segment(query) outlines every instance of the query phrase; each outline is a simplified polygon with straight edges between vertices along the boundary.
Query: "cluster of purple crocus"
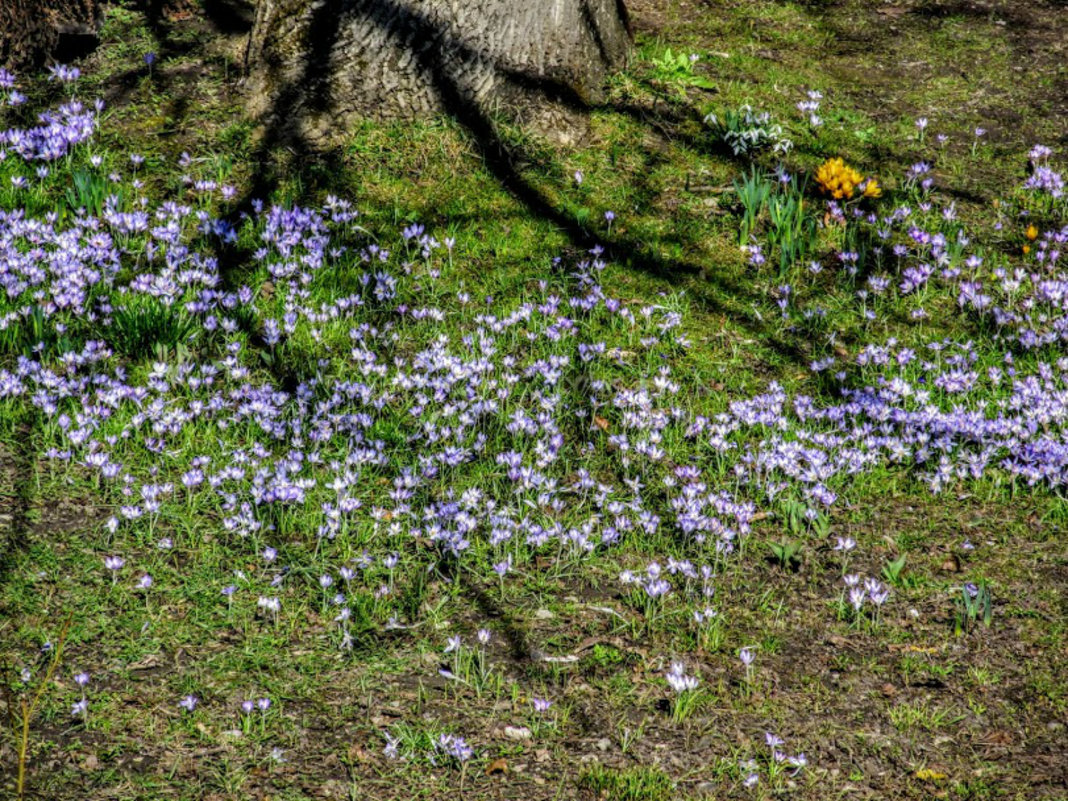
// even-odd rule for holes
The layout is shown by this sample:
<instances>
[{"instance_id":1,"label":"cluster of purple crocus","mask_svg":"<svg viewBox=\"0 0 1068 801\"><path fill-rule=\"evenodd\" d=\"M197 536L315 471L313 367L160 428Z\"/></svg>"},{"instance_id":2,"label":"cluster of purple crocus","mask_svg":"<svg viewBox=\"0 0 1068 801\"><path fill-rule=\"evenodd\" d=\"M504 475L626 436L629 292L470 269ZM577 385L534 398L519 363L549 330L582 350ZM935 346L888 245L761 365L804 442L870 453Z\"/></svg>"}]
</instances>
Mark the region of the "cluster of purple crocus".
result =
<instances>
[{"instance_id":1,"label":"cluster of purple crocus","mask_svg":"<svg viewBox=\"0 0 1068 801\"><path fill-rule=\"evenodd\" d=\"M217 522L230 547L247 550L259 569L226 577L222 595L276 622L289 606L282 593L298 593L334 608L344 644L351 645L352 598L364 593L397 625L391 602L400 553L417 553L418 571L443 561L461 561L501 581L542 561L573 564L636 540L664 537L718 562L734 552L760 510L800 502L808 519L826 518L856 477L876 469L909 469L935 493L992 476L1029 485L1068 484L1068 360L1052 353L1068 339L1068 277L1059 262L1068 227L1043 231L1029 258L1005 265L974 249L951 207L936 209L924 164L910 171L925 200L860 220L880 242L857 300L873 307L891 297L920 305L938 294L977 328L973 339L869 342L847 360L829 356L810 366L835 388L821 395L790 394L773 382L758 394L693 408L679 356L689 349L682 298L641 305L614 297L603 278L607 265L599 248L514 298L452 298L453 248L416 225L405 228L397 253L367 239L349 202L331 196L318 208L259 204L235 226L209 210L227 197L215 181L187 181L188 198L155 204L137 195L135 174L122 178L131 190L108 201L100 215L30 217L21 210L0 211L0 334L40 324L69 347L34 346L0 368L0 410L34 410L42 420L48 456L60 470L90 478L113 505L109 535L142 534L182 514ZM39 130L5 133L0 144L27 159L55 158L91 135L97 119L73 100ZM141 361L116 354L117 330L144 310L189 326L182 359L164 350ZM680 587L704 603L711 594L712 568L674 559L620 577L657 599ZM240 236L257 241L241 286L222 276L216 250ZM278 550L303 537L322 561L314 571L293 570ZM886 603L886 589L856 580L854 606ZM1025 188L1059 199L1057 178L1040 152L1045 174ZM442 736L437 752L462 763L471 756L462 738ZM784 315L816 314L787 286ZM860 275L861 254L843 253L843 274ZM126 562L116 554L104 562L115 577Z\"/></svg>"},{"instance_id":2,"label":"cluster of purple crocus","mask_svg":"<svg viewBox=\"0 0 1068 801\"><path fill-rule=\"evenodd\" d=\"M808 761L804 753L789 755L781 749L785 744L784 739L771 732L766 732L764 738L769 750L769 757L763 760L750 759L739 761L739 768L744 777L741 784L747 788L754 788L760 783L762 762L766 772L766 777L769 781L773 782L784 773L794 777L808 765Z\"/></svg>"},{"instance_id":3,"label":"cluster of purple crocus","mask_svg":"<svg viewBox=\"0 0 1068 801\"><path fill-rule=\"evenodd\" d=\"M913 211L901 207L875 223L886 235L897 225L907 243L888 247L902 274L926 264L901 295L934 290L934 280L956 295L963 314L988 314L1007 349L997 360L973 341L932 341L918 349L891 340L862 347L851 364L828 358L812 366L839 382L838 399L787 394L778 384L710 415L683 406L671 356L689 347L677 308L624 305L602 287L600 252L576 265L565 281L539 283L535 297L510 303L491 298L453 331L440 325L449 312L434 303L442 244L421 229L407 231L406 247L415 263L361 239L350 203L331 197L321 209L265 207L260 203L244 223L261 240L252 265L275 284L270 298L255 284L225 290L211 246L233 229L180 202L138 203L128 212L111 204L100 218L32 219L19 212L0 212L0 330L40 314L57 332L104 332L61 354L31 354L0 373L0 399L40 409L48 423L51 458L79 465L118 493L110 528L152 526L171 503L219 513L226 530L262 543L298 514L313 517L320 538L329 541L367 521L381 535L432 542L443 557L462 559L473 550L502 576L537 551L555 550L576 560L635 535L652 535L667 525L685 540L729 554L760 506L791 497L807 505L809 516L826 515L853 477L881 466L910 465L933 492L995 472L1030 484L1066 482L1067 360L1018 358L1063 338L1068 279L1058 269L1067 229L1044 232L1030 267L994 268L995 288L976 279L984 260L941 232L922 229ZM107 330L124 311L147 303L195 320L196 358L129 370L107 343ZM310 343L309 376L292 390L278 386L254 356L256 346L278 352L296 341ZM660 352L659 365L645 373L629 367L620 353ZM572 458L595 455L616 475L566 470ZM472 465L497 466L495 482L463 487ZM368 475L383 475L392 490L375 498L364 491ZM334 269L355 274L352 288L330 295ZM239 317L256 320L265 344L251 342ZM580 399L568 391L579 370L591 375ZM866 282L875 294L893 292L890 277ZM389 444L377 434L387 424L403 437ZM668 458L667 441L689 443ZM119 269L129 261L141 265L132 276ZM667 591L657 578L648 587Z\"/></svg>"},{"instance_id":4,"label":"cluster of purple crocus","mask_svg":"<svg viewBox=\"0 0 1068 801\"><path fill-rule=\"evenodd\" d=\"M103 102L98 100L88 107L76 99L72 99L54 109L38 114L38 125L28 128L13 127L0 131L0 158L5 157L11 152L27 161L54 161L69 154L74 146L90 139L96 131L100 114L104 107ZM7 91L6 95L0 93L0 108L20 106L27 100L16 88L16 77L8 70L0 70L0 92ZM76 69L60 65L52 71L58 79L66 83L74 82L80 76Z\"/></svg>"}]
</instances>

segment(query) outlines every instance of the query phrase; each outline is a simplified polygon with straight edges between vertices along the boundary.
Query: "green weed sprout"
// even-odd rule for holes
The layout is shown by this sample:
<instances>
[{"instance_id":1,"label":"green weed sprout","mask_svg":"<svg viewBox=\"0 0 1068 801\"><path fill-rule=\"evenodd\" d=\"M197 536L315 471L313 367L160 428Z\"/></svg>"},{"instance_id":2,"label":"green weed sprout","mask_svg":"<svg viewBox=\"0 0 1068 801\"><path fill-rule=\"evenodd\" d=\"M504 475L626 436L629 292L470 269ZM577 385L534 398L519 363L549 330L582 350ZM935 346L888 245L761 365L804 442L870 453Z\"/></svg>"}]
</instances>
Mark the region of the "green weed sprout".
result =
<instances>
[{"instance_id":1,"label":"green weed sprout","mask_svg":"<svg viewBox=\"0 0 1068 801\"><path fill-rule=\"evenodd\" d=\"M734 188L743 208L742 221L739 230L739 246L744 245L749 239L758 219L766 207L772 190L772 184L753 166L748 175L739 180L734 181Z\"/></svg>"}]
</instances>

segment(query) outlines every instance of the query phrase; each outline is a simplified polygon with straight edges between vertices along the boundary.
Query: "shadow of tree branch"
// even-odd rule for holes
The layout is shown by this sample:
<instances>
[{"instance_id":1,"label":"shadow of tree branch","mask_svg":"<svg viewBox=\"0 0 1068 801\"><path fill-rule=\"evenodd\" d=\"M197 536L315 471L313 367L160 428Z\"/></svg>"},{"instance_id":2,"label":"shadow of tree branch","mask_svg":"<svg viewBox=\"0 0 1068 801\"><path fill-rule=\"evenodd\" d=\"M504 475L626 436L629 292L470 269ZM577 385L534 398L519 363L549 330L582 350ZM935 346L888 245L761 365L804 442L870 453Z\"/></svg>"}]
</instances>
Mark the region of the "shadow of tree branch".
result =
<instances>
[{"instance_id":1,"label":"shadow of tree branch","mask_svg":"<svg viewBox=\"0 0 1068 801\"><path fill-rule=\"evenodd\" d=\"M446 114L463 127L491 175L529 214L547 222L563 233L574 248L585 251L601 245L609 258L674 285L686 279L689 296L708 312L727 316L763 341L783 358L802 365L810 361L803 343L774 335L753 307L763 300L752 290L719 274L710 279L704 265L686 259L668 257L652 243L640 241L625 234L594 235L536 186L517 165L526 161L522 147L506 142L498 123L487 110L469 97L449 55L459 51L462 57L475 54L470 45L452 37L426 16L392 0L373 0L374 12L352 10L369 18L390 18L391 24L385 29L399 47L411 40L437 42L438 46L413 49L411 55L441 101ZM280 87L266 116L267 126L254 160L269 165L272 152L282 145L292 150L294 164L315 159L332 171L341 167L342 155L337 147L325 149L306 140L295 123L303 109L326 110L326 87L339 30L348 22L335 4L325 3L314 7L308 26L307 42L314 43L315 55L306 59L299 77ZM505 65L498 65L498 73L513 87L539 99L559 103L572 110L599 110L624 114L650 125L646 110L632 105L590 104L566 84L551 77L531 75ZM260 169L238 208L246 209L253 198L266 198L278 184L270 169ZM675 119L694 118L695 110ZM595 25L592 15L586 14L587 25ZM702 275L700 283L688 280Z\"/></svg>"}]
</instances>

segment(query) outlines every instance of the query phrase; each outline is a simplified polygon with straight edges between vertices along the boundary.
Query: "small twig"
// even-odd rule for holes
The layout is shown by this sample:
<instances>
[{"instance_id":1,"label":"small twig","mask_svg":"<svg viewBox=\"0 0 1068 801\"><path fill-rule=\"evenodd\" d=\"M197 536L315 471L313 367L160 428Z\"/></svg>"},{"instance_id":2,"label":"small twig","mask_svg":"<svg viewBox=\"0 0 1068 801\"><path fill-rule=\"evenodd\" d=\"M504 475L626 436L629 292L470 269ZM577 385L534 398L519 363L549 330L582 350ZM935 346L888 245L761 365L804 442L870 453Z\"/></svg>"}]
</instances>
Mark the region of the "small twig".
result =
<instances>
[{"instance_id":1,"label":"small twig","mask_svg":"<svg viewBox=\"0 0 1068 801\"><path fill-rule=\"evenodd\" d=\"M17 759L16 798L20 801L25 798L25 783L30 731L30 724L47 689L51 683L60 664L64 647L72 621L72 614L69 614L60 633L53 655L45 674L38 687L30 699L23 697L18 699L19 712L17 718L14 712L15 700L9 696L7 700L9 723L16 741Z\"/></svg>"}]
</instances>

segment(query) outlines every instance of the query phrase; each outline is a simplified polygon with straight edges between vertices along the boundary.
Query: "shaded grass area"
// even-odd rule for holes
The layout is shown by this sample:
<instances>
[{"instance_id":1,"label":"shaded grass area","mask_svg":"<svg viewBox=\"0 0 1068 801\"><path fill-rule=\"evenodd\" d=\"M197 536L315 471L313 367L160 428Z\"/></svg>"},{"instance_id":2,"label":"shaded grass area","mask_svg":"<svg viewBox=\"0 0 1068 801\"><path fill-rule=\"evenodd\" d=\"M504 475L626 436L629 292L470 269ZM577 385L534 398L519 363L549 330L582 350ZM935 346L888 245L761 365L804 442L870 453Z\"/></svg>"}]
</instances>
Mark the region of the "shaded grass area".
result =
<instances>
[{"instance_id":1,"label":"shaded grass area","mask_svg":"<svg viewBox=\"0 0 1068 801\"><path fill-rule=\"evenodd\" d=\"M740 762L768 759L763 731L774 730L808 755L814 768L755 793L888 798L1057 798L1064 785L1066 562L1062 498L992 485L937 499L900 472L878 471L863 479L831 521L833 533L859 541L856 569L877 576L894 556L908 557L892 621L876 632L852 631L834 606L842 566L827 542L807 542L795 572L773 565L765 544L786 537L780 520L763 521L717 590L728 627L721 643L685 643L702 664L703 696L685 726L672 725L657 676L680 643L674 625L635 630L616 577L671 546L653 540L583 569L531 575L497 598L494 586L436 580L414 589L406 603L426 618L425 629L364 638L351 656L308 644L330 639L330 612L310 604L272 629L250 609L232 611L217 602L218 576L258 566L240 563L210 516L172 520L183 555L160 553L152 541L110 542L100 530L107 513L84 478L15 455L35 436L30 422L9 426L2 493L11 541L3 557L4 640L32 652L62 610L78 609L70 663L99 677L89 725L74 726L58 699L41 721L33 774L42 797L201 798L443 798L457 793L486 798L588 798L751 797ZM750 102L789 122L797 147L789 162L799 172L840 154L894 185L908 163L934 156L939 182L959 193L961 215L986 220L990 199L1022 177L1027 146L1063 137L1065 79L1055 4L1014 4L749 3L635 4L641 58L614 82L608 104L592 112L580 147L567 149L501 124L512 167L554 213L539 215L499 181L468 132L453 121L359 128L338 152L292 160L283 149L266 162L229 83L235 40L181 23L154 27L134 8L116 8L86 80L112 100L98 148L121 153L132 144L148 159L144 179L154 197L182 196L172 165L185 150L198 159L192 169L246 186L261 170L271 172L273 199L297 204L335 193L355 199L365 229L385 233L415 222L456 241L458 291L511 298L558 269L551 260L605 241L616 296L652 303L681 290L688 299L686 330L698 346L682 357L690 403L711 412L765 389L771 380L816 392L807 364L831 349L895 335L904 340L973 333L961 319L941 314L921 328L890 314L869 326L835 286L813 283L807 291L826 294L831 318L817 336L780 326L772 296L777 278L749 267L737 246L737 209L727 189L745 166L717 149L700 121L704 113ZM485 749L485 758L465 774L382 760L382 731L461 732ZM476 693L439 677L441 639L453 630L471 631L486 622L508 634L490 648L502 678ZM985 576L995 588L997 626L954 639L952 589ZM120 548L173 590L157 600L133 599L99 570L100 550ZM666 46L696 51L715 91L665 85L650 62ZM533 741L509 738L503 727L533 726L528 697L536 686L557 698L555 723ZM810 132L793 109L809 87L824 91L824 127ZM260 692L275 702L247 731L236 705ZM744 645L758 646L758 669L746 680L734 654ZM183 717L174 700L194 691L202 698L199 715ZM293 563L310 572L313 557L294 544ZM931 118L926 145L916 140L914 119ZM139 59L156 48L166 56L151 72ZM538 655L577 655L575 662L545 662ZM973 155L973 128L989 129ZM1002 235L1016 248L1020 231Z\"/></svg>"}]
</instances>

